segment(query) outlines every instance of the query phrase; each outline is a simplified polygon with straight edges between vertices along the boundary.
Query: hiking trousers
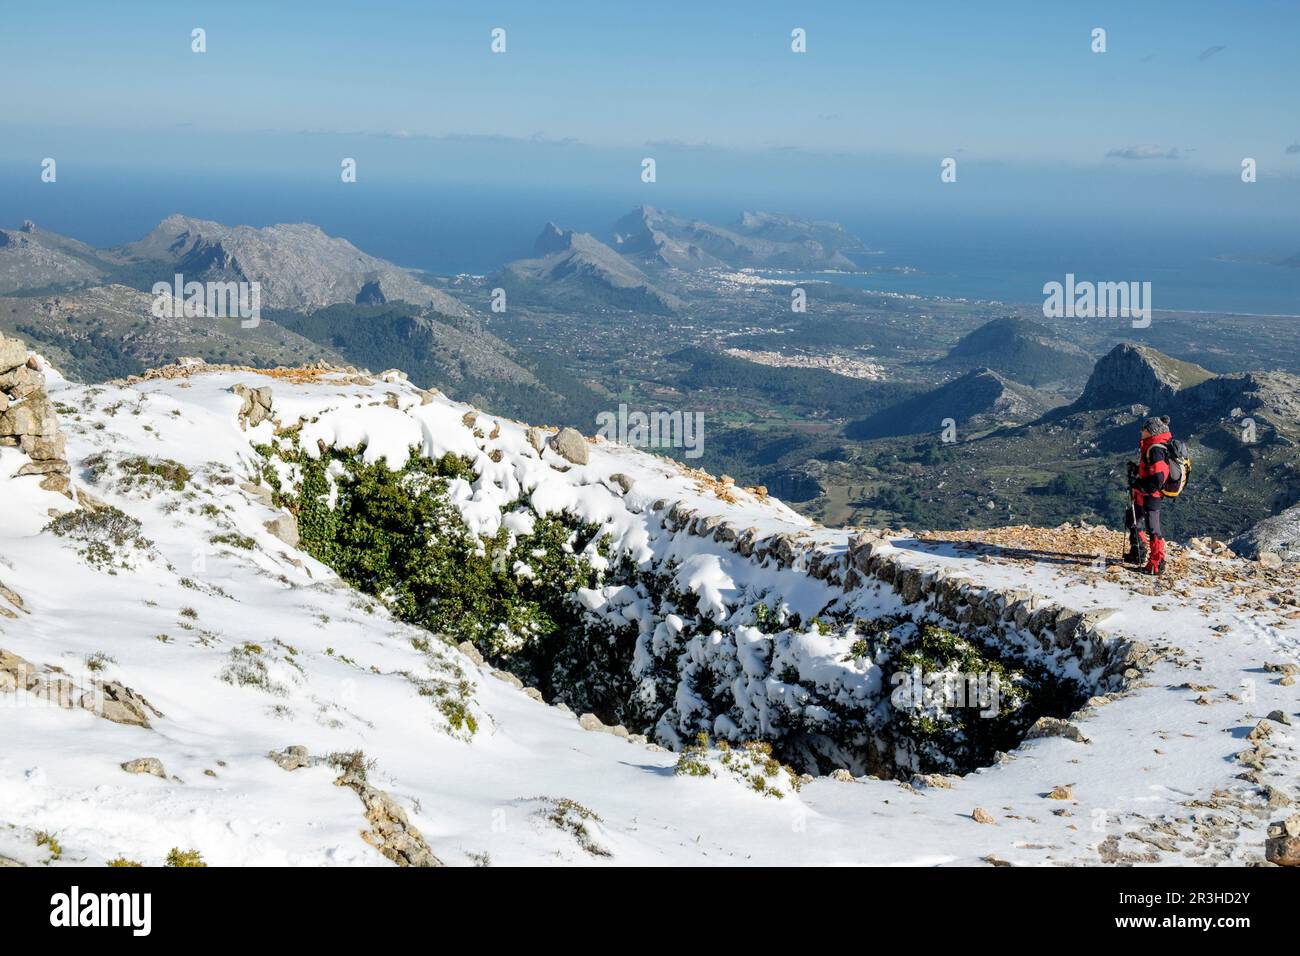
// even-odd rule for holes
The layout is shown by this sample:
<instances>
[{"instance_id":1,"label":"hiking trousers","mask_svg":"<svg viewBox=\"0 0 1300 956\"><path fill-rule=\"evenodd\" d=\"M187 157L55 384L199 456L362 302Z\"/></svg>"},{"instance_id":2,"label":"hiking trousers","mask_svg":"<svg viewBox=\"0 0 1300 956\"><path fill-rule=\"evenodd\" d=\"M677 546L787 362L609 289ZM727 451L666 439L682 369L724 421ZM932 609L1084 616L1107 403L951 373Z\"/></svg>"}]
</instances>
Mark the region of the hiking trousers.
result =
<instances>
[{"instance_id":1,"label":"hiking trousers","mask_svg":"<svg viewBox=\"0 0 1300 956\"><path fill-rule=\"evenodd\" d=\"M1133 506L1125 511L1125 520L1131 545L1136 548L1141 544L1140 532L1145 531L1152 538L1163 538L1160 518L1162 499L1144 496L1144 503L1140 504L1134 502Z\"/></svg>"}]
</instances>

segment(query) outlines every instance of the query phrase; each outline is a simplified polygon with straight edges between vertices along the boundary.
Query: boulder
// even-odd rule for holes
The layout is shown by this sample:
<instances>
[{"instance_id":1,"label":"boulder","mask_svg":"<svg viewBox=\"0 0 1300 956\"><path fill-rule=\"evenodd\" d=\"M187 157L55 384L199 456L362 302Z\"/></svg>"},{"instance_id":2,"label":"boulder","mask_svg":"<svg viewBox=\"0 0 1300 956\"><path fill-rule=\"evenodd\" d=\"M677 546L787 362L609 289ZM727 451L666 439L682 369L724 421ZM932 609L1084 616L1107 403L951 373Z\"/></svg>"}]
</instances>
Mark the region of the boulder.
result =
<instances>
[{"instance_id":1,"label":"boulder","mask_svg":"<svg viewBox=\"0 0 1300 956\"><path fill-rule=\"evenodd\" d=\"M267 754L269 758L285 771L292 771L304 767L310 766L312 762L307 747L300 745L292 745L279 752L272 751Z\"/></svg>"},{"instance_id":2,"label":"boulder","mask_svg":"<svg viewBox=\"0 0 1300 956\"><path fill-rule=\"evenodd\" d=\"M70 474L70 466L66 461L55 459L51 460L32 461L25 464L16 472L16 476L43 475L65 475Z\"/></svg>"},{"instance_id":3,"label":"boulder","mask_svg":"<svg viewBox=\"0 0 1300 956\"><path fill-rule=\"evenodd\" d=\"M238 383L230 387L229 391L243 399L238 415L242 427L255 426L270 418L272 413L272 391L267 385L254 387Z\"/></svg>"},{"instance_id":4,"label":"boulder","mask_svg":"<svg viewBox=\"0 0 1300 956\"><path fill-rule=\"evenodd\" d=\"M576 465L585 466L589 460L589 452L586 440L576 429L567 427L562 429L549 440L550 447L559 455L566 460Z\"/></svg>"},{"instance_id":5,"label":"boulder","mask_svg":"<svg viewBox=\"0 0 1300 956\"><path fill-rule=\"evenodd\" d=\"M66 442L63 434L56 434L51 437L35 435L21 435L19 447L34 461L66 460Z\"/></svg>"},{"instance_id":6,"label":"boulder","mask_svg":"<svg viewBox=\"0 0 1300 956\"><path fill-rule=\"evenodd\" d=\"M141 757L125 762L120 765L124 771L134 774L147 774L166 779L166 772L160 759L155 757Z\"/></svg>"},{"instance_id":7,"label":"boulder","mask_svg":"<svg viewBox=\"0 0 1300 956\"><path fill-rule=\"evenodd\" d=\"M484 659L482 655L474 645L468 641L462 641L457 645L458 649L476 665L481 667L484 663Z\"/></svg>"},{"instance_id":8,"label":"boulder","mask_svg":"<svg viewBox=\"0 0 1300 956\"><path fill-rule=\"evenodd\" d=\"M10 400L16 401L38 392L43 392L45 387L44 378L40 372L25 365L0 374L0 391L6 394Z\"/></svg>"},{"instance_id":9,"label":"boulder","mask_svg":"<svg viewBox=\"0 0 1300 956\"><path fill-rule=\"evenodd\" d=\"M1280 866L1300 866L1300 813L1294 813L1282 821L1270 824L1265 845L1265 856L1267 861Z\"/></svg>"},{"instance_id":10,"label":"boulder","mask_svg":"<svg viewBox=\"0 0 1300 956\"><path fill-rule=\"evenodd\" d=\"M94 681L90 690L84 692L80 698L78 706L112 722L149 728L149 715L162 716L147 700L131 689L117 682Z\"/></svg>"},{"instance_id":11,"label":"boulder","mask_svg":"<svg viewBox=\"0 0 1300 956\"><path fill-rule=\"evenodd\" d=\"M1025 740L1049 737L1061 737L1079 743L1086 744L1091 742L1077 725L1069 721L1048 716L1042 716L1030 728L1026 734Z\"/></svg>"},{"instance_id":12,"label":"boulder","mask_svg":"<svg viewBox=\"0 0 1300 956\"><path fill-rule=\"evenodd\" d=\"M507 671L498 669L491 672L493 676L518 690L522 690L524 686L521 680L515 675Z\"/></svg>"},{"instance_id":13,"label":"boulder","mask_svg":"<svg viewBox=\"0 0 1300 956\"><path fill-rule=\"evenodd\" d=\"M0 648L0 693L21 690L28 690L39 681L38 670L32 663L6 650Z\"/></svg>"},{"instance_id":14,"label":"boulder","mask_svg":"<svg viewBox=\"0 0 1300 956\"><path fill-rule=\"evenodd\" d=\"M6 372L17 367L25 366L28 356L28 351L24 342L18 339L4 337L0 334L0 372Z\"/></svg>"},{"instance_id":15,"label":"boulder","mask_svg":"<svg viewBox=\"0 0 1300 956\"><path fill-rule=\"evenodd\" d=\"M0 414L0 435L19 436L35 436L51 438L57 435L57 421L53 408L44 394L29 397L21 402L10 405L6 411Z\"/></svg>"},{"instance_id":16,"label":"boulder","mask_svg":"<svg viewBox=\"0 0 1300 956\"><path fill-rule=\"evenodd\" d=\"M292 548L298 548L300 541L297 519L292 513L282 513L275 518L264 523L264 528L271 534Z\"/></svg>"}]
</instances>

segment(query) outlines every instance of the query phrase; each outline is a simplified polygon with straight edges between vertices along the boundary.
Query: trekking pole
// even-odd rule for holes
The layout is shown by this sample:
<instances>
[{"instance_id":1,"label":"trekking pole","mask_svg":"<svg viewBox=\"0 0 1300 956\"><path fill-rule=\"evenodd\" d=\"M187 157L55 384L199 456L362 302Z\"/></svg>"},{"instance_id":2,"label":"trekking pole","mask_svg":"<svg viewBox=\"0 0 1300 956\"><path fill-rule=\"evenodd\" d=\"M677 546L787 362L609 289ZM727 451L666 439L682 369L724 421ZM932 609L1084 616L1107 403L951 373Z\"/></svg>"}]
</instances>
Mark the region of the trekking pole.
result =
<instances>
[{"instance_id":1,"label":"trekking pole","mask_svg":"<svg viewBox=\"0 0 1300 956\"><path fill-rule=\"evenodd\" d=\"M1136 512L1136 508L1133 496L1133 489L1135 478L1135 469L1131 461L1128 470L1128 485L1126 491L1128 498L1130 514L1130 542L1138 532Z\"/></svg>"}]
</instances>

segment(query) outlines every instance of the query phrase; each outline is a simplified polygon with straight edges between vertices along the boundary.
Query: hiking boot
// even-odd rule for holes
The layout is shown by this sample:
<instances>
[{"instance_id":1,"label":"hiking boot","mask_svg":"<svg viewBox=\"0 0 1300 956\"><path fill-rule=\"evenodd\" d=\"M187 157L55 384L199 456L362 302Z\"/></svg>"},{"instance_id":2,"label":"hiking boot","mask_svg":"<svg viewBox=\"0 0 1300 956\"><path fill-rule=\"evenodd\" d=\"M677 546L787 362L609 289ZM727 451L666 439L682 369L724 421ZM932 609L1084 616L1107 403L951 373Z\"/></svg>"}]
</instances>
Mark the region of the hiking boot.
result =
<instances>
[{"instance_id":1,"label":"hiking boot","mask_svg":"<svg viewBox=\"0 0 1300 956\"><path fill-rule=\"evenodd\" d=\"M1140 569L1140 573L1155 576L1160 576L1164 569L1166 563L1162 560L1157 562L1153 560Z\"/></svg>"},{"instance_id":2,"label":"hiking boot","mask_svg":"<svg viewBox=\"0 0 1300 956\"><path fill-rule=\"evenodd\" d=\"M1139 546L1135 545L1130 547L1129 551L1124 554L1123 561L1128 564L1141 565L1146 563L1146 555L1145 550Z\"/></svg>"}]
</instances>

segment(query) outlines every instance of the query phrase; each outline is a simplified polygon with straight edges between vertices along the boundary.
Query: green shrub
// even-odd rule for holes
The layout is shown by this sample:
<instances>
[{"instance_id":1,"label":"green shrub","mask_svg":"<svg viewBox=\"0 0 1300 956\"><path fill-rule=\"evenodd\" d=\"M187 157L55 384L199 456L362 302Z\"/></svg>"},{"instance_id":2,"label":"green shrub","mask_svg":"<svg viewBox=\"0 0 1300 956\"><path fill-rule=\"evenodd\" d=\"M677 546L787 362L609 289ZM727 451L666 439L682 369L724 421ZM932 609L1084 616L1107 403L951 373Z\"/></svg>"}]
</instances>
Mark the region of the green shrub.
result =
<instances>
[{"instance_id":1,"label":"green shrub","mask_svg":"<svg viewBox=\"0 0 1300 956\"><path fill-rule=\"evenodd\" d=\"M199 851L193 849L184 851L174 847L169 852L166 858L165 866L175 868L191 868L206 867L207 865L203 860Z\"/></svg>"}]
</instances>

